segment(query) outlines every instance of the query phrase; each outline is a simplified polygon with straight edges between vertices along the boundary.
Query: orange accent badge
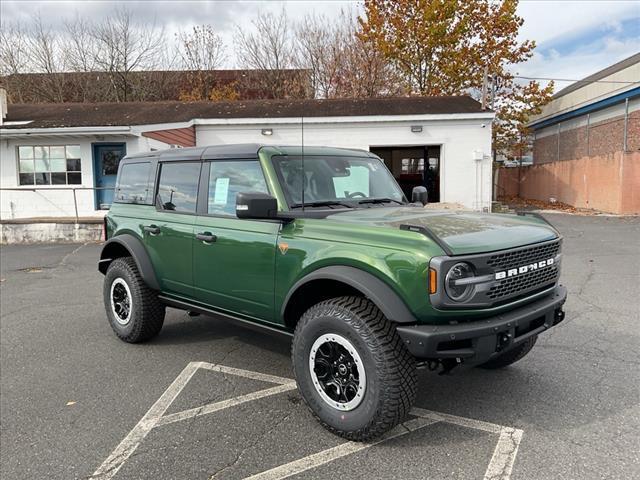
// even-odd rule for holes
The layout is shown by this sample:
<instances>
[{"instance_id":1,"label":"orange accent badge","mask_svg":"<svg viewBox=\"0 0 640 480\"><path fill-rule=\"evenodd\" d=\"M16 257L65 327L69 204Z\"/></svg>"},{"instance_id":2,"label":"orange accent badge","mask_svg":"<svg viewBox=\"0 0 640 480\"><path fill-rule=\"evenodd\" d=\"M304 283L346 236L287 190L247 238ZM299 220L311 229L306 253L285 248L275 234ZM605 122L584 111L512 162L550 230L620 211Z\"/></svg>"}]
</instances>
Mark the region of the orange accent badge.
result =
<instances>
[{"instance_id":1,"label":"orange accent badge","mask_svg":"<svg viewBox=\"0 0 640 480\"><path fill-rule=\"evenodd\" d=\"M284 243L279 243L278 246L280 251L283 255L287 253L289 246L288 244L283 242Z\"/></svg>"}]
</instances>

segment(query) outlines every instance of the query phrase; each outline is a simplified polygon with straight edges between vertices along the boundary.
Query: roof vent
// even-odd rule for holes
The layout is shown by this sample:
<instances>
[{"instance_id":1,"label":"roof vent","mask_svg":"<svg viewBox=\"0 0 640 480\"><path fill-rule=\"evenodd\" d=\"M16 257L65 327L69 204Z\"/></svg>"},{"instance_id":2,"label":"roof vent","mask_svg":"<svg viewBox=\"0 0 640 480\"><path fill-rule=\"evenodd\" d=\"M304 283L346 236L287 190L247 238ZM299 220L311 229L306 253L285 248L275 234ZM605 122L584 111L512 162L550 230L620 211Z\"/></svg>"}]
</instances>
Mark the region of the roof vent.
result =
<instances>
[{"instance_id":1,"label":"roof vent","mask_svg":"<svg viewBox=\"0 0 640 480\"><path fill-rule=\"evenodd\" d=\"M0 88L0 125L2 125L7 114L7 93L5 89L4 88Z\"/></svg>"}]
</instances>

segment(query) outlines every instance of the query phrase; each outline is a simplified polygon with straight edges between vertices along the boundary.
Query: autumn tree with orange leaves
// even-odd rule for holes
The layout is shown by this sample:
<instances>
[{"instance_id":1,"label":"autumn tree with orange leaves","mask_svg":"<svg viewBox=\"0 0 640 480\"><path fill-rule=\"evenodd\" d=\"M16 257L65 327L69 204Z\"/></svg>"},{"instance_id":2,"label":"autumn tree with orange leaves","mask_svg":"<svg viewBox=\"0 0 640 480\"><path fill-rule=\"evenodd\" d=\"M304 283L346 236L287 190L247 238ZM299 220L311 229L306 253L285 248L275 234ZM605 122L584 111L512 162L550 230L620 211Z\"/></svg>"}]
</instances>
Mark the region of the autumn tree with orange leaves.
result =
<instances>
[{"instance_id":1,"label":"autumn tree with orange leaves","mask_svg":"<svg viewBox=\"0 0 640 480\"><path fill-rule=\"evenodd\" d=\"M400 73L409 92L420 95L455 95L469 93L479 98L485 78L492 79L494 95L492 103L497 114L493 134L494 150L510 157L527 136L526 123L531 115L539 112L541 107L550 100L553 89L553 82L544 87L535 81L523 82L516 79L513 68L531 57L536 44L532 40L518 41L517 37L524 20L516 14L518 0L506 0L499 2L488 0L364 0L365 15L359 18L359 37L374 44Z\"/></svg>"}]
</instances>

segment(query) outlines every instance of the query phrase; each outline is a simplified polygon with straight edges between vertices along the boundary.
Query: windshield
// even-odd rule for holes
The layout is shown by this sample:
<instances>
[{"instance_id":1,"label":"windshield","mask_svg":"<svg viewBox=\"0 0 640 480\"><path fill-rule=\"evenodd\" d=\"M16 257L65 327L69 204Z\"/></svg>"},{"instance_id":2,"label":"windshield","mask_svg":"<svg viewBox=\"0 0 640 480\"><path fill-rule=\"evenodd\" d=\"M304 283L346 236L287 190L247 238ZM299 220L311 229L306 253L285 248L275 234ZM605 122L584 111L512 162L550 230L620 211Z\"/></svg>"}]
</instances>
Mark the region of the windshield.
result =
<instances>
[{"instance_id":1,"label":"windshield","mask_svg":"<svg viewBox=\"0 0 640 480\"><path fill-rule=\"evenodd\" d=\"M302 207L304 187L304 206L348 208L366 205L404 203L405 197L395 180L382 161L376 158L324 156L304 156L304 175L302 158L295 156L273 156L273 163L290 207L295 208Z\"/></svg>"}]
</instances>

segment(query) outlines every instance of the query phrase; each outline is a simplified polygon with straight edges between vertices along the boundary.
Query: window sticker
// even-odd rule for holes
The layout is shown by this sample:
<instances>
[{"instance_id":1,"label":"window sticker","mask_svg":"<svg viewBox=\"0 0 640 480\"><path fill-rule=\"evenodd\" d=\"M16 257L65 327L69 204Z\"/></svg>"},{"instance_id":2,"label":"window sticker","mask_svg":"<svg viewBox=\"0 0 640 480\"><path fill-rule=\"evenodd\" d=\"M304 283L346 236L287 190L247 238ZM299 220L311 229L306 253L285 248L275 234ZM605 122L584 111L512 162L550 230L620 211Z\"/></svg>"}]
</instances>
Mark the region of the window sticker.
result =
<instances>
[{"instance_id":1,"label":"window sticker","mask_svg":"<svg viewBox=\"0 0 640 480\"><path fill-rule=\"evenodd\" d=\"M229 188L229 180L228 176L227 178L219 178L216 180L215 189L214 199L213 203L217 205L223 205L227 203L228 192Z\"/></svg>"}]
</instances>

